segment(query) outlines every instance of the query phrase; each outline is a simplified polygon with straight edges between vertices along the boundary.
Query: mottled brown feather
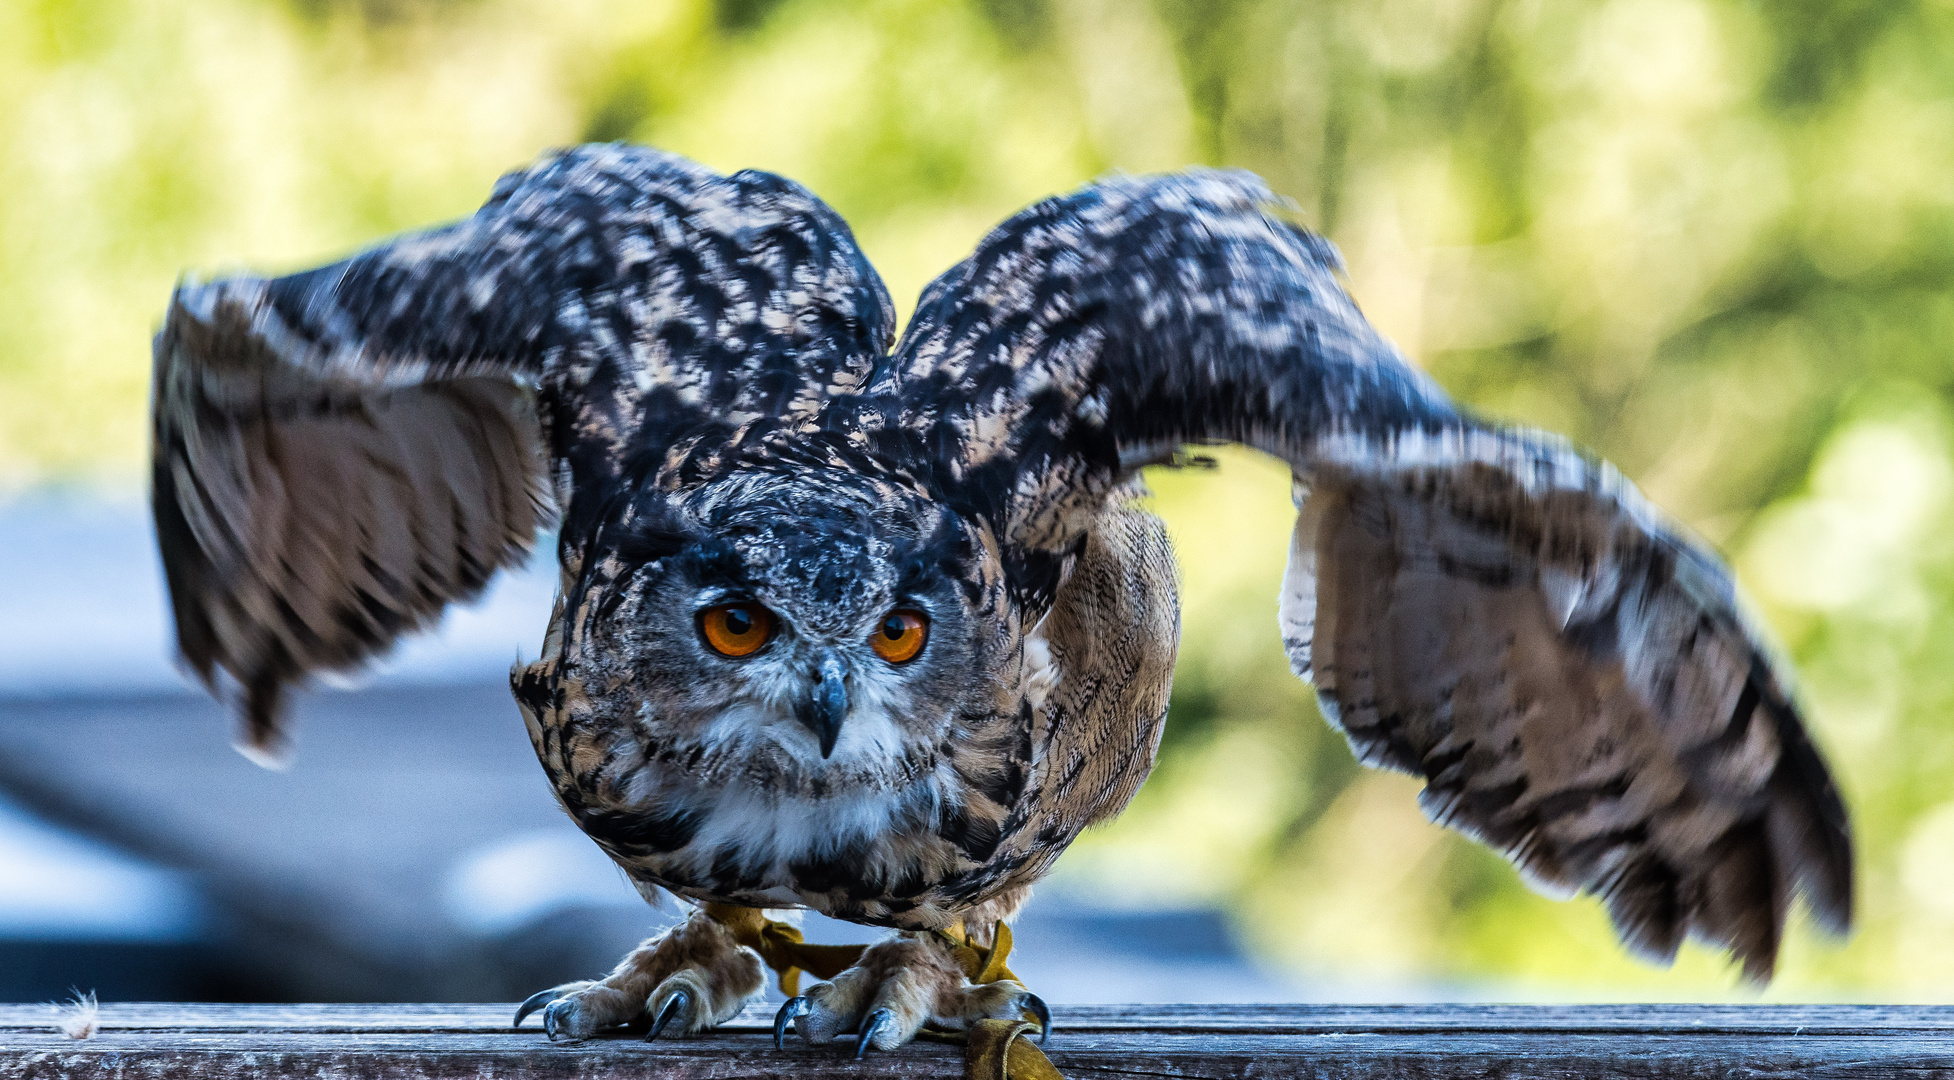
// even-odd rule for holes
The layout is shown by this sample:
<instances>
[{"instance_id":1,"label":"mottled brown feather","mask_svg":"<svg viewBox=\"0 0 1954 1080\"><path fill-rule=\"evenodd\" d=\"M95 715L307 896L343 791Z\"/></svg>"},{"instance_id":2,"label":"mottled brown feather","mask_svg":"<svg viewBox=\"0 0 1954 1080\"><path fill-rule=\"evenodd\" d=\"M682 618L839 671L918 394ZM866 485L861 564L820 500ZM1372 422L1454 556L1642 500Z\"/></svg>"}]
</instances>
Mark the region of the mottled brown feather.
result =
<instances>
[{"instance_id":1,"label":"mottled brown feather","mask_svg":"<svg viewBox=\"0 0 1954 1080\"><path fill-rule=\"evenodd\" d=\"M376 373L364 383L352 373L320 376L280 351L281 336L263 325L278 318L250 289L187 285L180 291L156 344L154 509L184 662L213 686L219 669L236 679L244 695L242 747L263 760L281 757L280 695L284 686L316 672L349 670L385 651L398 637L436 621L447 604L477 595L495 569L520 562L549 513L532 393L512 380L473 375L391 387Z\"/></svg>"},{"instance_id":2,"label":"mottled brown feather","mask_svg":"<svg viewBox=\"0 0 1954 1080\"><path fill-rule=\"evenodd\" d=\"M1444 459L1414 451L1396 469L1383 454L1318 468L1299 518L1282 608L1285 634L1297 671L1316 683L1326 708L1367 763L1411 772L1428 780L1420 801L1430 816L1506 852L1534 883L1550 892L1593 891L1602 897L1626 942L1666 962L1687 935L1730 949L1755 981L1770 978L1790 897L1802 888L1823 923L1842 929L1851 919L1851 861L1842 805L1829 780L1802 767L1810 751L1772 665L1734 608L1733 592L1722 568L1659 518L1613 471L1570 454L1523 482L1513 456L1559 451L1555 444L1506 434L1453 442Z\"/></svg>"}]
</instances>

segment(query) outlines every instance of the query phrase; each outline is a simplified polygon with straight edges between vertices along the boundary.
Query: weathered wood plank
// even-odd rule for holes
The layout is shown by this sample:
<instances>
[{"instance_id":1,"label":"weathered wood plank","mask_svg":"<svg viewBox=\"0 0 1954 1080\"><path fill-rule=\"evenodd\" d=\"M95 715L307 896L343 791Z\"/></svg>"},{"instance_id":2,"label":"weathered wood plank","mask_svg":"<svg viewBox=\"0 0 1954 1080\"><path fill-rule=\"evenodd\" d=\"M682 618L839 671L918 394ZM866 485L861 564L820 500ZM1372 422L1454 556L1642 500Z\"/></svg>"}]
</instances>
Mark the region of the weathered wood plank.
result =
<instances>
[{"instance_id":1,"label":"weathered wood plank","mask_svg":"<svg viewBox=\"0 0 1954 1080\"><path fill-rule=\"evenodd\" d=\"M1939 1006L1477 1006L1079 1006L1058 1009L1048 1053L1069 1078L1160 1076L1199 1077L1443 1078L1464 1077L1954 1077L1954 1008ZM771 1007L749 1009L734 1027L704 1038L646 1044L624 1033L575 1044L551 1044L534 1028L508 1029L509 1006L457 1005L262 1006L114 1004L103 1006L101 1032L81 1043L59 1035L45 1006L0 1006L0 1080L16 1078L335 1077L630 1077L641 1080L717 1077L957 1076L962 1066L958 1048L920 1043L855 1064L846 1043L775 1051L764 1029Z\"/></svg>"},{"instance_id":2,"label":"weathered wood plank","mask_svg":"<svg viewBox=\"0 0 1954 1080\"><path fill-rule=\"evenodd\" d=\"M1776 1034L1834 1035L1954 1031L1954 1005L1795 1004L1791 1005L1662 1004L1505 1005L1501 1004L1320 1005L1306 1004L1190 1005L1057 1005L1057 1026L1068 1029L1213 1031L1253 1030L1271 1034L1419 1032L1425 1030ZM104 1030L272 1030L296 1032L498 1032L507 1028L514 1004L281 1004L105 1003L100 1010ZM42 1004L0 1004L0 1038L13 1029L47 1029L52 1012ZM769 1030L775 1005L758 1003L748 1006L726 1031Z\"/></svg>"}]
</instances>

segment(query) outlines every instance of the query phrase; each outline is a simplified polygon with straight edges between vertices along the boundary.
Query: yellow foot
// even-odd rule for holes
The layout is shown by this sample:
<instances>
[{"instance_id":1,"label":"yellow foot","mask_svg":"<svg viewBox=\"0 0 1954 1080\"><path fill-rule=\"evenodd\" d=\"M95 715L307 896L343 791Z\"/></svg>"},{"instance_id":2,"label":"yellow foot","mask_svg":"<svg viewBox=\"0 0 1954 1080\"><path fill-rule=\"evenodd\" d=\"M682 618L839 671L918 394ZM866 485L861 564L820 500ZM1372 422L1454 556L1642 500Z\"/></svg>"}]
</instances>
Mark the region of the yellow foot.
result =
<instances>
[{"instance_id":1,"label":"yellow foot","mask_svg":"<svg viewBox=\"0 0 1954 1080\"><path fill-rule=\"evenodd\" d=\"M817 982L785 1003L775 1018L775 1046L783 1048L789 1023L809 1043L827 1043L843 1032L857 1032L855 1056L858 1060L871 1048L887 1052L911 1040L926 1024L935 1029L962 1031L984 1019L1016 1020L1028 1011L1036 1015L1044 1032L1051 1028L1046 1004L1013 978L995 978L1003 963L980 965L990 970L972 972L971 949L940 932L906 932L865 949L856 963L827 982ZM973 976L991 980L973 983ZM1008 937L999 942L1008 950Z\"/></svg>"},{"instance_id":2,"label":"yellow foot","mask_svg":"<svg viewBox=\"0 0 1954 1080\"><path fill-rule=\"evenodd\" d=\"M671 1028L682 1034L694 1034L730 1020L747 1000L765 988L764 967L754 950L740 945L728 928L700 909L678 926L637 946L604 980L571 982L534 994L519 1006L514 1022L516 1026L537 1009L543 1009L543 1027L552 1042L560 1035L573 1040L587 1038L601 1029L648 1019L652 1027L645 1041L652 1041Z\"/></svg>"}]
</instances>

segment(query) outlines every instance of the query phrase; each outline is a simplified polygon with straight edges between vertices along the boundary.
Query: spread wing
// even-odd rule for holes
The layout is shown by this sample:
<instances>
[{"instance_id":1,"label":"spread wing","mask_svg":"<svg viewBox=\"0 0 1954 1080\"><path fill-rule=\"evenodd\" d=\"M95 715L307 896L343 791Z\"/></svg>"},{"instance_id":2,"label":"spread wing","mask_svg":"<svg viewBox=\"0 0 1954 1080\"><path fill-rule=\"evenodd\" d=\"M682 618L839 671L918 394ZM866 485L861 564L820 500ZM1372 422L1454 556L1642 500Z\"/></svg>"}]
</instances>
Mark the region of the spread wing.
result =
<instances>
[{"instance_id":1,"label":"spread wing","mask_svg":"<svg viewBox=\"0 0 1954 1080\"><path fill-rule=\"evenodd\" d=\"M1108 182L1028 209L993 232L967 261L934 283L855 423L864 437L934 453L947 495L996 529L1013 586L1032 613L1040 612L1110 491L1133 469L1190 442L1241 441L1289 461L1304 493L1280 615L1290 657L1365 762L1424 776L1427 814L1503 850L1537 885L1602 895L1625 941L1665 960L1689 934L1734 950L1753 979L1771 974L1789 898L1801 891L1822 921L1841 929L1850 922L1852 855L1843 806L1766 651L1738 614L1727 569L1658 513L1618 473L1551 436L1485 425L1465 416L1370 328L1335 280L1336 256L1326 243L1272 216L1268 191L1242 174L1196 173Z\"/></svg>"},{"instance_id":2,"label":"spread wing","mask_svg":"<svg viewBox=\"0 0 1954 1080\"><path fill-rule=\"evenodd\" d=\"M276 757L282 689L316 671L352 668L481 590L497 569L520 562L550 514L550 483L565 512L564 546L573 551L637 475L664 465L670 447L812 415L831 390L856 387L894 333L885 292L838 217L802 188L761 173L723 177L681 158L622 145L569 150L503 179L480 212L452 226L397 238L340 263L279 279L244 277L179 287L156 341L153 403L153 507L183 660L214 688L221 673L240 687L246 751Z\"/></svg>"}]
</instances>

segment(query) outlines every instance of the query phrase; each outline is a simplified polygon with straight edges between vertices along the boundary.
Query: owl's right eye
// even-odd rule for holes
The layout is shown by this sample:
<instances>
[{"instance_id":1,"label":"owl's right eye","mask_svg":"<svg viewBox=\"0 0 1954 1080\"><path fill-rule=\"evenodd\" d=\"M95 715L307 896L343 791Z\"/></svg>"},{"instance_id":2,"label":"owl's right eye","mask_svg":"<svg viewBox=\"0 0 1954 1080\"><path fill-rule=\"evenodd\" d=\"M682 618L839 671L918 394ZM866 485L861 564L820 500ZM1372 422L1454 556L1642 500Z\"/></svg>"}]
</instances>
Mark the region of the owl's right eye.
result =
<instances>
[{"instance_id":1,"label":"owl's right eye","mask_svg":"<svg viewBox=\"0 0 1954 1080\"><path fill-rule=\"evenodd\" d=\"M774 617L766 608L754 603L736 603L717 606L701 611L698 617L699 632L710 648L724 656L738 658L749 656L759 651L773 637Z\"/></svg>"}]
</instances>

